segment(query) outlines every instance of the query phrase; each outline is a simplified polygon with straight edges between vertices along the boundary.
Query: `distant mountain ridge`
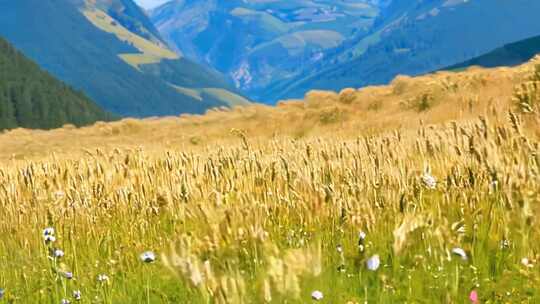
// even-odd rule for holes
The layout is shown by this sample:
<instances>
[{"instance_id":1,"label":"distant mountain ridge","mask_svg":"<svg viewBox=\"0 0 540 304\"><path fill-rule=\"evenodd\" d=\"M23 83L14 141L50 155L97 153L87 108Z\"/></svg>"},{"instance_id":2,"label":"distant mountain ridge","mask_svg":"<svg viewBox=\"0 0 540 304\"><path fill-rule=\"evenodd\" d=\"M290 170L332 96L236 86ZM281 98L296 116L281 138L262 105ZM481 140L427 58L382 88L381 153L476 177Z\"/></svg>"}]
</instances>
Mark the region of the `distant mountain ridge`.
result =
<instances>
[{"instance_id":1,"label":"distant mountain ridge","mask_svg":"<svg viewBox=\"0 0 540 304\"><path fill-rule=\"evenodd\" d=\"M46 129L57 128L69 123L78 126L90 124L99 120L108 121L114 118L111 114L107 113L101 109L83 93L75 91L65 84L59 81L46 72L40 69L38 65L29 60L6 41L0 37L0 130L17 128L17 127Z\"/></svg>"},{"instance_id":2,"label":"distant mountain ridge","mask_svg":"<svg viewBox=\"0 0 540 304\"><path fill-rule=\"evenodd\" d=\"M173 45L187 57L215 68L233 77L237 86L256 99L273 103L281 99L300 98L308 91L314 89L331 90L387 83L399 74L418 75L473 58L507 43L540 34L540 23L536 14L540 9L540 1L530 0L370 0L297 0L285 1L269 0L261 1L255 0L203 1L173 0L151 11L151 19L166 41Z\"/></svg>"},{"instance_id":3,"label":"distant mountain ridge","mask_svg":"<svg viewBox=\"0 0 540 304\"><path fill-rule=\"evenodd\" d=\"M256 99L268 86L278 81L298 76L304 67L317 63L330 53L335 52L351 37L360 37L368 33L379 12L379 6L387 5L387 1L359 0L352 1L316 0L261 1L255 0L215 0L201 1L173 0L155 9L150 12L152 21L168 42L185 56L217 69L233 78L237 87Z\"/></svg>"},{"instance_id":4,"label":"distant mountain ridge","mask_svg":"<svg viewBox=\"0 0 540 304\"><path fill-rule=\"evenodd\" d=\"M52 74L78 89L82 90L104 108L118 115L140 117L162 115L176 115L182 113L202 113L212 107L229 106L228 100L221 95L213 96L200 94L197 98L178 88L199 92L205 89L218 89L236 96L238 92L227 78L213 69L195 64L191 61L172 52L166 45L143 11L131 0L0 0L0 35L4 36L26 55ZM240 96L241 102L248 102Z\"/></svg>"},{"instance_id":5,"label":"distant mountain ridge","mask_svg":"<svg viewBox=\"0 0 540 304\"><path fill-rule=\"evenodd\" d=\"M540 23L536 14L540 9L540 1L526 0L507 1L503 0L393 0L376 21L371 33L350 47L332 57L325 59L318 69L305 69L302 75L282 81L267 89L260 98L271 100L298 98L311 89L334 90L338 91L344 88L389 83L397 74L417 75L439 69L477 56L507 43L540 34Z\"/></svg>"},{"instance_id":6,"label":"distant mountain ridge","mask_svg":"<svg viewBox=\"0 0 540 304\"><path fill-rule=\"evenodd\" d=\"M466 68L472 66L479 66L488 68L502 66L513 66L525 63L540 53L540 36L536 36L530 38L511 43L491 51L485 54L474 58L461 63L459 63L443 69L444 70L453 70Z\"/></svg>"}]
</instances>

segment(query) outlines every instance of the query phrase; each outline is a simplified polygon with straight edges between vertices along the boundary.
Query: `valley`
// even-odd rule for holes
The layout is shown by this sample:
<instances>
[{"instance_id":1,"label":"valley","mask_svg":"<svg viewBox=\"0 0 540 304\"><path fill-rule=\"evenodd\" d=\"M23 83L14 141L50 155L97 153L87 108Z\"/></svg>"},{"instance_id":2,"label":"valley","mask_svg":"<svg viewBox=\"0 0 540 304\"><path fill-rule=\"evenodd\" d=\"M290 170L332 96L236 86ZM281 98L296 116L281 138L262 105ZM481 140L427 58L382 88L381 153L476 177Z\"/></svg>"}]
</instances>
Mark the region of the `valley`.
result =
<instances>
[{"instance_id":1,"label":"valley","mask_svg":"<svg viewBox=\"0 0 540 304\"><path fill-rule=\"evenodd\" d=\"M338 52L350 40L361 38L368 33L380 11L379 7L370 1L219 1L218 0L197 2L177 0L168 2L150 11L151 19L167 41L182 54L199 62L212 67L232 77L237 87L257 99L259 93L278 81L291 79L317 63L330 54Z\"/></svg>"},{"instance_id":2,"label":"valley","mask_svg":"<svg viewBox=\"0 0 540 304\"><path fill-rule=\"evenodd\" d=\"M310 90L318 89L338 91L350 87L356 88L368 85L386 84L399 74L420 75L471 59L506 44L540 34L540 26L534 13L537 2L526 0L510 2L502 0L448 1L414 1L404 0L382 1L357 0L343 1L194 1L174 0L166 3L150 11L151 19L168 42L187 57L218 70L234 79L235 86L257 101L273 104L280 100L300 98Z\"/></svg>"}]
</instances>

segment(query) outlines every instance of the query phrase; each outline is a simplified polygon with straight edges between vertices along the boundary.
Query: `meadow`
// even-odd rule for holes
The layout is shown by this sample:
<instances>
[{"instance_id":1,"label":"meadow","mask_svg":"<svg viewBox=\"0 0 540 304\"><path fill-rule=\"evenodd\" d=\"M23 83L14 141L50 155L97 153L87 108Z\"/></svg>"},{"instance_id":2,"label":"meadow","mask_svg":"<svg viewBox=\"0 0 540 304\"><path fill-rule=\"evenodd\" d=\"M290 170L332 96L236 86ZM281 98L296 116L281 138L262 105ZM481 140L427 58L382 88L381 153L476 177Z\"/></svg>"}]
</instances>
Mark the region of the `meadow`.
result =
<instances>
[{"instance_id":1,"label":"meadow","mask_svg":"<svg viewBox=\"0 0 540 304\"><path fill-rule=\"evenodd\" d=\"M70 126L50 131L12 130L0 135L0 295L5 303L475 303L535 303L540 301L539 282L540 235L538 229L540 169L540 70L535 61L515 68L473 69L458 73L443 72L415 78L398 77L391 85L339 92L310 92L304 101L284 101L274 108L260 105L213 110L204 115L101 123L81 129Z\"/></svg>"}]
</instances>

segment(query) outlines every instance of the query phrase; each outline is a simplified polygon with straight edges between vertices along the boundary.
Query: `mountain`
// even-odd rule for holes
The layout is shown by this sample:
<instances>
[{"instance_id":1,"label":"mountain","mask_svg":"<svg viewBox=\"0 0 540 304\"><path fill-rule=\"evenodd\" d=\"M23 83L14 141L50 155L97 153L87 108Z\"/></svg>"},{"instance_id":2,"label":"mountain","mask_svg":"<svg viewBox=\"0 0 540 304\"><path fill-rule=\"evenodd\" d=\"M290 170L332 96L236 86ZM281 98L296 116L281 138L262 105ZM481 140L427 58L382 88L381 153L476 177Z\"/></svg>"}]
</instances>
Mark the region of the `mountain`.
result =
<instances>
[{"instance_id":1,"label":"mountain","mask_svg":"<svg viewBox=\"0 0 540 304\"><path fill-rule=\"evenodd\" d=\"M531 0L393 0L381 13L375 22L370 34L360 39L353 45L331 57L326 57L318 67L305 69L302 74L294 78L281 81L268 88L261 98L272 100L301 97L309 89L320 89L339 90L349 87L358 87L374 84L388 83L398 74L416 75L439 69L477 56L507 43L540 34L540 24L537 13L540 8L540 2Z\"/></svg>"},{"instance_id":2,"label":"mountain","mask_svg":"<svg viewBox=\"0 0 540 304\"><path fill-rule=\"evenodd\" d=\"M28 59L6 41L0 37L0 130L21 127L47 129L60 127L68 123L79 126L89 124L99 120L106 121L111 120L113 116L99 108L95 103L82 93L74 90L65 84L53 77L48 73L40 69L38 65Z\"/></svg>"},{"instance_id":3,"label":"mountain","mask_svg":"<svg viewBox=\"0 0 540 304\"><path fill-rule=\"evenodd\" d=\"M386 83L399 74L417 75L442 68L477 56L507 43L540 34L540 23L537 18L540 2L532 0L400 0L371 1L367 0L294 0L288 1L262 0L199 1L173 0L151 11L151 19L166 40L186 56L231 76L237 86L255 99L273 102L281 99L300 98L311 89L340 90L344 88Z\"/></svg>"},{"instance_id":4,"label":"mountain","mask_svg":"<svg viewBox=\"0 0 540 304\"><path fill-rule=\"evenodd\" d=\"M238 95L230 81L220 73L210 68L201 66L176 54L167 47L163 39L142 10L131 0L0 0L0 35L5 37L26 55L52 74L76 88L83 91L105 109L118 115L138 117L160 115L175 115L181 113L201 113L209 108L229 105L229 96L235 96L234 102L246 103L245 99ZM220 92L220 94L207 94L208 89Z\"/></svg>"},{"instance_id":5,"label":"mountain","mask_svg":"<svg viewBox=\"0 0 540 304\"><path fill-rule=\"evenodd\" d=\"M174 48L185 56L229 75L234 79L236 86L255 98L269 86L278 81L295 77L307 66L311 66L330 54L338 51L346 46L351 37L362 37L368 34L381 9L389 1L349 0L290 0L286 1L270 0L230 0L226 1L216 0L201 1L173 0L155 9L150 12L152 21L165 38Z\"/></svg>"},{"instance_id":6,"label":"mountain","mask_svg":"<svg viewBox=\"0 0 540 304\"><path fill-rule=\"evenodd\" d=\"M455 65L446 68L443 70L457 70L473 66L489 67L508 66L513 66L525 63L540 53L540 36L536 36L531 38L526 39L505 45L485 54Z\"/></svg>"}]
</instances>

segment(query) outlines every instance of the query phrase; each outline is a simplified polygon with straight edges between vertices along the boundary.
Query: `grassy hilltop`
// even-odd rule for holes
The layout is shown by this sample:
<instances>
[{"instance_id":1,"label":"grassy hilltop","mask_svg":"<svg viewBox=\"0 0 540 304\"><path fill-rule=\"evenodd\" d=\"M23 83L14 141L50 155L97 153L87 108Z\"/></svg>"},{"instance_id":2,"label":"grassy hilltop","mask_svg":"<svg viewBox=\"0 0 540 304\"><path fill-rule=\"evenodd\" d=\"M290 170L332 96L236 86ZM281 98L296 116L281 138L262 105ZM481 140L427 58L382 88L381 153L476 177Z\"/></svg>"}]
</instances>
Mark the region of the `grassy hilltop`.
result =
<instances>
[{"instance_id":1,"label":"grassy hilltop","mask_svg":"<svg viewBox=\"0 0 540 304\"><path fill-rule=\"evenodd\" d=\"M211 111L204 115L101 123L82 128L67 127L51 131L14 130L0 135L0 283L5 301L16 303L61 303L63 298L75 303L80 290L81 303L311 303L313 296L323 303L533 303L538 301L540 236L538 229L540 167L539 134L540 69L532 62L515 68L473 69L459 73L442 72L417 78L398 77L389 86L331 92L310 92L303 101L284 101L275 108L259 105Z\"/></svg>"}]
</instances>

